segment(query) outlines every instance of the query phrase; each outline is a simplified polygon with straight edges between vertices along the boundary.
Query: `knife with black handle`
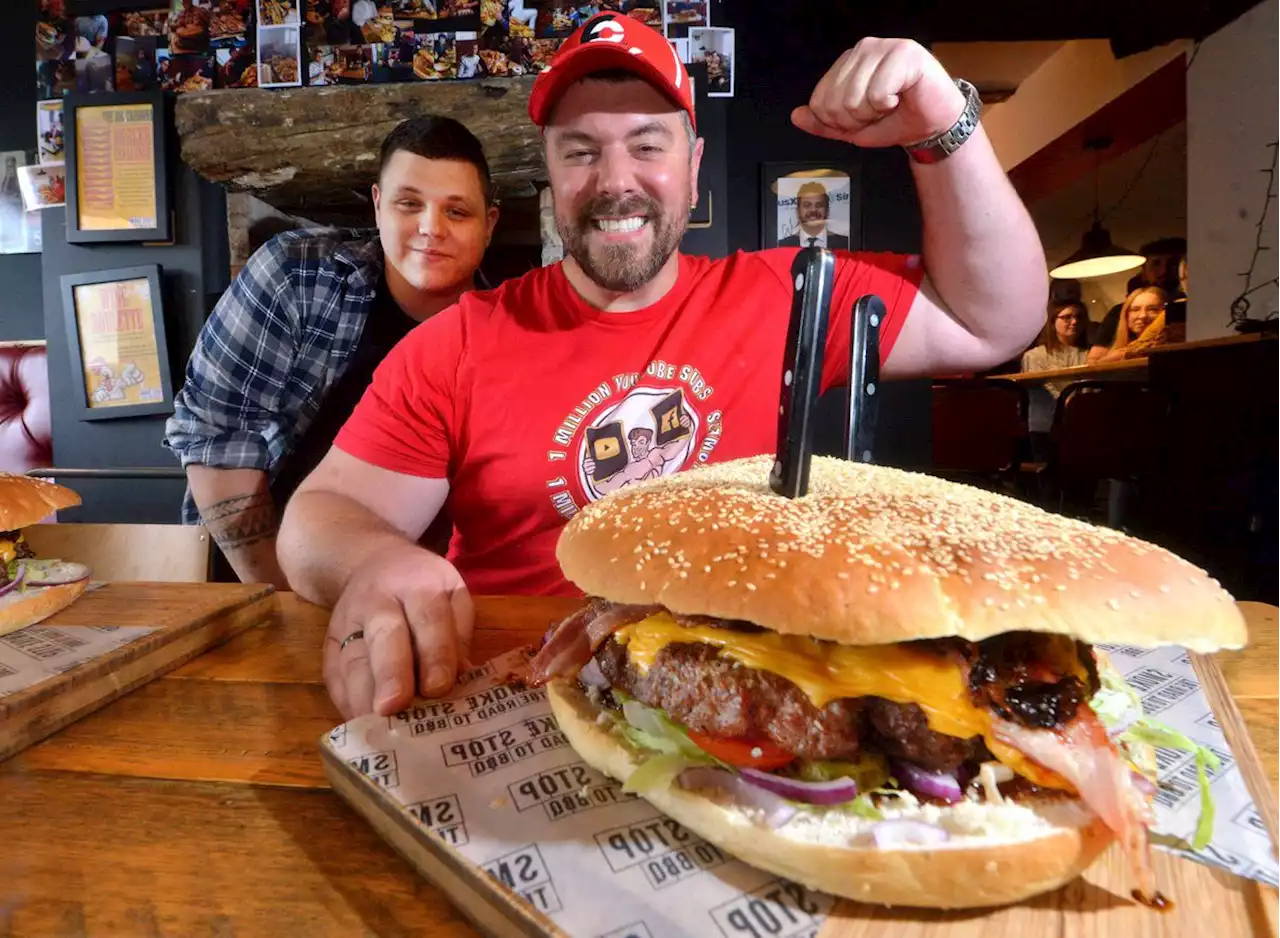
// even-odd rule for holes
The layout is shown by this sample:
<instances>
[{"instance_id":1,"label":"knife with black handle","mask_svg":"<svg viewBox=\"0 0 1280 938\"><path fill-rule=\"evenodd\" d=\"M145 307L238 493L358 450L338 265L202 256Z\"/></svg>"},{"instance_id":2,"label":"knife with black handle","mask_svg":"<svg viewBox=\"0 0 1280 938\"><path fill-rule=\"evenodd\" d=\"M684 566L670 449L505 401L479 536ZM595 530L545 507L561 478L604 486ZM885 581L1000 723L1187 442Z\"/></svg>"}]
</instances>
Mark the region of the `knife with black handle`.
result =
<instances>
[{"instance_id":1,"label":"knife with black handle","mask_svg":"<svg viewBox=\"0 0 1280 938\"><path fill-rule=\"evenodd\" d=\"M776 456L769 483L773 491L787 498L801 497L807 493L812 449L812 421L821 383L828 315L834 280L834 256L823 248L809 247L798 252L792 266L793 298L784 361L779 407Z\"/></svg>"},{"instance_id":2,"label":"knife with black handle","mask_svg":"<svg viewBox=\"0 0 1280 938\"><path fill-rule=\"evenodd\" d=\"M849 380L845 417L845 457L852 462L874 462L874 443L878 412L878 390L880 366L879 341L879 329L885 317L885 308L882 300L876 295L868 294L860 297L854 304L851 315Z\"/></svg>"}]
</instances>

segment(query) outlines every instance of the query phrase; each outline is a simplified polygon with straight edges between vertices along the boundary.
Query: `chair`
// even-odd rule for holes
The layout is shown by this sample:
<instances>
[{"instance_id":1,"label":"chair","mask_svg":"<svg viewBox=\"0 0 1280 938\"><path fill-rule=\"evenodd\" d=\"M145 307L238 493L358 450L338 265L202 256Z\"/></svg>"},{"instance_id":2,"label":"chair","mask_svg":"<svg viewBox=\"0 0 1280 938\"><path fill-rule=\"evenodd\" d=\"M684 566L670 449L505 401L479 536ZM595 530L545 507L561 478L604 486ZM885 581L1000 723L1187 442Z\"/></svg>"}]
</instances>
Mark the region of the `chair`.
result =
<instances>
[{"instance_id":1,"label":"chair","mask_svg":"<svg viewBox=\"0 0 1280 938\"><path fill-rule=\"evenodd\" d=\"M1118 528L1124 525L1130 500L1159 475L1168 458L1170 401L1164 393L1143 383L1124 381L1081 381L1068 385L1058 399L1050 434L1052 449L1047 473L1058 488L1060 507L1069 495L1096 490L1098 482L1109 482L1107 524Z\"/></svg>"},{"instance_id":2,"label":"chair","mask_svg":"<svg viewBox=\"0 0 1280 938\"><path fill-rule=\"evenodd\" d=\"M52 444L49 391L46 350L43 343L15 343L0 345L0 471L18 473L52 465Z\"/></svg>"},{"instance_id":3,"label":"chair","mask_svg":"<svg viewBox=\"0 0 1280 938\"><path fill-rule=\"evenodd\" d=\"M994 379L935 379L932 384L932 470L939 475L973 477L996 482L1016 467L1027 438L1027 397L1025 389L1013 382Z\"/></svg>"},{"instance_id":4,"label":"chair","mask_svg":"<svg viewBox=\"0 0 1280 938\"><path fill-rule=\"evenodd\" d=\"M24 537L38 556L78 562L89 566L94 580L110 581L208 582L210 578L211 540L203 526L168 524L103 524L64 522L31 525L23 529Z\"/></svg>"}]
</instances>

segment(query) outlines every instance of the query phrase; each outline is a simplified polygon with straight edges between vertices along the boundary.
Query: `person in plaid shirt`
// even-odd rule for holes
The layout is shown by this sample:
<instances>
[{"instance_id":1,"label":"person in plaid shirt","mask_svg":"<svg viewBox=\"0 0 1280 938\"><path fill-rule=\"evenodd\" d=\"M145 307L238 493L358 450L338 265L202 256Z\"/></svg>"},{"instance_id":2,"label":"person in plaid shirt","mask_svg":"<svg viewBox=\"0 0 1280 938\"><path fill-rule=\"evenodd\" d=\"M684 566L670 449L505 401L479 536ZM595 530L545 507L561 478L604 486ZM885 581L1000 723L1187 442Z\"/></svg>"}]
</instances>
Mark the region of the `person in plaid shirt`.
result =
<instances>
[{"instance_id":1,"label":"person in plaid shirt","mask_svg":"<svg viewBox=\"0 0 1280 938\"><path fill-rule=\"evenodd\" d=\"M383 141L377 185L372 188L376 229L308 229L279 234L257 251L220 300L200 333L166 429L165 444L180 459L189 480L183 507L183 523L204 523L238 579L288 588L276 558L276 534L283 507L298 484L322 458L387 352L415 326L456 302L459 296L476 285L479 266L497 220L487 163L480 142L461 124L449 118L422 116L402 122Z\"/></svg>"}]
</instances>

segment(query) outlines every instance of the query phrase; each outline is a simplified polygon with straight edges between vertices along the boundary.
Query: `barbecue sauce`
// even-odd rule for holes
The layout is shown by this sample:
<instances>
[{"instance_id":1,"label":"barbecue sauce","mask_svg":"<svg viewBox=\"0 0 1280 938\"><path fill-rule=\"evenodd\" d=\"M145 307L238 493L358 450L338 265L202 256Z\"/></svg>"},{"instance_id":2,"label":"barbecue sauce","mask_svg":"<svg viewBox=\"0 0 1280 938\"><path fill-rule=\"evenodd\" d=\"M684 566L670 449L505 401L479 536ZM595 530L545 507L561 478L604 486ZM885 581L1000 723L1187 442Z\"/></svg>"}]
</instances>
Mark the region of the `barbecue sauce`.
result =
<instances>
[{"instance_id":1,"label":"barbecue sauce","mask_svg":"<svg viewBox=\"0 0 1280 938\"><path fill-rule=\"evenodd\" d=\"M1132 898L1136 901L1152 909L1162 912L1170 912L1174 907L1174 901L1157 891L1153 896L1149 897L1145 895L1138 889L1134 889L1131 893Z\"/></svg>"}]
</instances>

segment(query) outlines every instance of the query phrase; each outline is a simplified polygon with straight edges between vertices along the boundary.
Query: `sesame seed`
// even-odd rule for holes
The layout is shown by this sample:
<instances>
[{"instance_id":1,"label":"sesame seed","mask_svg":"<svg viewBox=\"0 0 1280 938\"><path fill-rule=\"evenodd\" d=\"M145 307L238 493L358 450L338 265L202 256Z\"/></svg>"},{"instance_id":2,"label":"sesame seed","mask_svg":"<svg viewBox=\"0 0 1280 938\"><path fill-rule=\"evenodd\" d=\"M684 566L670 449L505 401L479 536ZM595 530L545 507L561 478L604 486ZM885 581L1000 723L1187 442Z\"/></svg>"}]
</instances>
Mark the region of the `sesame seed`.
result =
<instances>
[{"instance_id":1,"label":"sesame seed","mask_svg":"<svg viewBox=\"0 0 1280 938\"><path fill-rule=\"evenodd\" d=\"M1112 598L1107 601L1108 607L1114 611L1118 611L1120 607L1120 602L1116 599Z\"/></svg>"},{"instance_id":2,"label":"sesame seed","mask_svg":"<svg viewBox=\"0 0 1280 938\"><path fill-rule=\"evenodd\" d=\"M745 584L747 589L750 591L755 591L756 589L755 584L749 582Z\"/></svg>"}]
</instances>

